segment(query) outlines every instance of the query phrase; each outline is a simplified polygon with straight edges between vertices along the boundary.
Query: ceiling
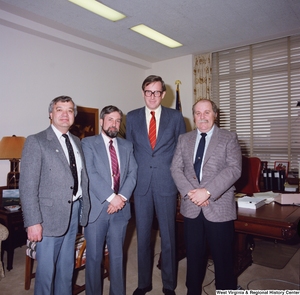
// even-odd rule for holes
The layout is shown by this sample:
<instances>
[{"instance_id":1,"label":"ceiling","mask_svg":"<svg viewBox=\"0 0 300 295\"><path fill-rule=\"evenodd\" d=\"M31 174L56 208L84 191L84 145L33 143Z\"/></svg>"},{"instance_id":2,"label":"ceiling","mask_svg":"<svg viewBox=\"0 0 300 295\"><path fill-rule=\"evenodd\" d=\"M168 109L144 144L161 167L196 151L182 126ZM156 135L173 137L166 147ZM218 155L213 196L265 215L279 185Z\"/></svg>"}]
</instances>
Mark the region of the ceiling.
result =
<instances>
[{"instance_id":1,"label":"ceiling","mask_svg":"<svg viewBox=\"0 0 300 295\"><path fill-rule=\"evenodd\" d=\"M187 55L219 51L226 49L300 33L300 0L167 0L105 0L99 1L126 15L126 19L116 22L111 22L66 0L0 0L0 8L8 12L46 25L97 43L101 45L141 59L151 63ZM170 37L183 44L182 47L171 49L138 34L128 28L139 24L144 24Z\"/></svg>"}]
</instances>

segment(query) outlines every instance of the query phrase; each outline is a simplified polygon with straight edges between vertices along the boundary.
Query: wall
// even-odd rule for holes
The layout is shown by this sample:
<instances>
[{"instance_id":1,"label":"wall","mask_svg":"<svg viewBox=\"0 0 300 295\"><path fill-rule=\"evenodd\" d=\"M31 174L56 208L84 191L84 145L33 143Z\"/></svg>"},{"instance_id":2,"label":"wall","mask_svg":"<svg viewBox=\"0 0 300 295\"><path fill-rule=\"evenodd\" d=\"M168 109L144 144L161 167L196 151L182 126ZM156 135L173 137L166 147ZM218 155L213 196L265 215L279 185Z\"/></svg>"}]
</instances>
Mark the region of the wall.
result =
<instances>
[{"instance_id":1,"label":"wall","mask_svg":"<svg viewBox=\"0 0 300 295\"><path fill-rule=\"evenodd\" d=\"M181 83L179 86L180 90L180 97L182 108L182 112L186 122L187 130L190 131L193 127L192 115L193 95L193 75L192 71L193 67L193 55L189 55L178 58L168 60L161 62L152 64L152 68L146 71L146 75L157 74L161 76L165 82L167 88L167 92L165 97L162 102L163 105L168 107L175 108L176 106L176 88L175 81L180 79Z\"/></svg>"},{"instance_id":2,"label":"wall","mask_svg":"<svg viewBox=\"0 0 300 295\"><path fill-rule=\"evenodd\" d=\"M179 79L182 83L180 89L184 117L190 113L192 101L191 56L157 63L152 65L148 63L97 45L38 24L0 10L0 34L1 44L0 67L0 87L1 91L0 102L0 137L13 135L24 136L38 132L49 126L48 109L49 102L54 98L60 95L70 95L78 105L100 109L109 104L114 104L121 108L125 114L132 109L144 106L141 90L141 83L147 75L154 73L162 76L168 86L168 93L164 100L167 106L175 108L175 80ZM0 186L6 185L6 176L10 168L8 160L1 160L0 165Z\"/></svg>"}]
</instances>

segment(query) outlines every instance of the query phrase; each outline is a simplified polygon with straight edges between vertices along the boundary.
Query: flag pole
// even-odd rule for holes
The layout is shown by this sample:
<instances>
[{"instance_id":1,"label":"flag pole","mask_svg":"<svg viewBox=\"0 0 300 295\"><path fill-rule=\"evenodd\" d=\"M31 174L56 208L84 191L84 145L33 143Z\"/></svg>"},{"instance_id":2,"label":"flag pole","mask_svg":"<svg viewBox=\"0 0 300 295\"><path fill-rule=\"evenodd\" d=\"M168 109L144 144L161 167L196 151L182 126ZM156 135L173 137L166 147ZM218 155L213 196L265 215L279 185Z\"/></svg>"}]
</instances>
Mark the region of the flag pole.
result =
<instances>
[{"instance_id":1,"label":"flag pole","mask_svg":"<svg viewBox=\"0 0 300 295\"><path fill-rule=\"evenodd\" d=\"M175 82L176 86L176 110L180 110L178 111L182 112L181 102L180 99L179 90L179 86L181 83L181 81L180 80L176 80Z\"/></svg>"}]
</instances>

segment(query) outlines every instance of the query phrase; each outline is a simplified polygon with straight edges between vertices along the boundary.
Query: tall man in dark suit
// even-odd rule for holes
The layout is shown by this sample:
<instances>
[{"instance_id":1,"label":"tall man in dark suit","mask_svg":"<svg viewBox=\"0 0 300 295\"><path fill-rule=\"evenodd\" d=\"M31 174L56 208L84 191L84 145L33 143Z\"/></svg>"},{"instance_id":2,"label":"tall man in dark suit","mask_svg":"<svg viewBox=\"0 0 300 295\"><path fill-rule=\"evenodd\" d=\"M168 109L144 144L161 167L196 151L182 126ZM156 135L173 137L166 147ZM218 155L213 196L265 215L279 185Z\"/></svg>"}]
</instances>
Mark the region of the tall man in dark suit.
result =
<instances>
[{"instance_id":1,"label":"tall man in dark suit","mask_svg":"<svg viewBox=\"0 0 300 295\"><path fill-rule=\"evenodd\" d=\"M152 289L152 273L151 240L151 228L154 215L156 215L159 225L161 240L161 265L163 288L164 294L174 295L177 281L175 247L175 226L177 195L177 189L171 176L170 170L170 166L177 142L178 136L186 131L183 117L179 111L161 106L161 102L165 95L166 91L166 87L164 82L161 77L152 75L145 79L142 85L142 90L146 106L132 111L127 114L126 125L126 138L134 144L134 154L138 164L138 173L137 184L134 194L134 202L136 218L137 237L138 247L138 288L134 291L133 295L144 295Z\"/></svg>"},{"instance_id":2,"label":"tall man in dark suit","mask_svg":"<svg viewBox=\"0 0 300 295\"><path fill-rule=\"evenodd\" d=\"M77 110L76 105L69 96L61 96L52 100L49 106L49 114L52 124L45 130L37 134L29 136L26 141L23 149L19 188L24 220L24 225L27 229L27 234L30 241L38 242L36 248L37 268L36 273L34 295L51 295L72 294L72 281L74 265L75 242L79 220L82 226L86 226L90 207L88 192L88 181L82 149L78 138L69 133L69 129L73 123ZM74 165L74 177L71 171L70 164ZM68 151L68 141L71 145L72 152ZM72 161L68 155L73 152Z\"/></svg>"},{"instance_id":3,"label":"tall man in dark suit","mask_svg":"<svg viewBox=\"0 0 300 295\"><path fill-rule=\"evenodd\" d=\"M110 259L110 295L125 295L125 281L123 263L123 247L128 221L131 216L129 200L136 184L137 172L137 165L133 155L133 146L131 142L121 138L117 138L123 114L121 110L114 106L107 106L102 109L100 116L100 125L102 128L101 134L91 137L87 137L82 140L82 145L86 160L87 171L89 178L89 190L91 201L91 210L88 225L85 229L85 235L87 244L86 257L86 295L98 295L102 294L101 266L105 242L107 243Z\"/></svg>"},{"instance_id":4,"label":"tall man in dark suit","mask_svg":"<svg viewBox=\"0 0 300 295\"><path fill-rule=\"evenodd\" d=\"M215 266L216 289L236 289L237 285L234 275L233 253L234 243L234 220L237 216L234 195L234 183L241 177L241 152L236 133L220 129L214 124L218 110L214 102L203 98L193 105L193 115L197 129L180 136L178 142L171 167L171 172L177 187L182 196L181 203L181 212L184 217L184 229L187 259L187 273L186 284L188 291L187 295L201 295L202 284L206 269L206 243L208 243ZM198 154L198 147L203 147L202 153Z\"/></svg>"}]
</instances>

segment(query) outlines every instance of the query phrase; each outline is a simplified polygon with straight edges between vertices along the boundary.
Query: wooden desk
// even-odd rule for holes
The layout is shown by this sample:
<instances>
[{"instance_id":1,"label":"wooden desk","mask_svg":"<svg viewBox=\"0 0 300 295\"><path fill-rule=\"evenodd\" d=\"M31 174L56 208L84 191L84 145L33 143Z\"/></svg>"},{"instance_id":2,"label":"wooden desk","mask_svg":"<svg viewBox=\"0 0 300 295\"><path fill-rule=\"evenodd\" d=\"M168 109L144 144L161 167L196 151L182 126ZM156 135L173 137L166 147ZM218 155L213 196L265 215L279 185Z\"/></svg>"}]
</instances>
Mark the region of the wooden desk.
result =
<instances>
[{"instance_id":1,"label":"wooden desk","mask_svg":"<svg viewBox=\"0 0 300 295\"><path fill-rule=\"evenodd\" d=\"M236 255L235 269L237 275L241 274L246 268L252 264L252 251L255 247L252 236L257 236L287 241L296 237L297 233L297 229L300 230L299 221L300 223L300 207L289 205L281 205L274 202L263 206L255 210L238 208L238 217L235 221L236 241L235 247Z\"/></svg>"},{"instance_id":2,"label":"wooden desk","mask_svg":"<svg viewBox=\"0 0 300 295\"><path fill-rule=\"evenodd\" d=\"M20 210L15 212L11 212L5 209L0 208L0 222L8 228L9 234L8 238L2 242L1 253L1 261L3 261L3 257L4 251L7 251L7 270L11 270L13 267L13 263L14 249L21 246L26 244L27 235L24 227L22 213Z\"/></svg>"},{"instance_id":3,"label":"wooden desk","mask_svg":"<svg viewBox=\"0 0 300 295\"><path fill-rule=\"evenodd\" d=\"M238 216L234 223L235 225L235 273L238 277L246 268L252 264L252 252L255 246L253 240L253 236L257 236L282 240L290 240L296 237L297 233L297 226L300 232L300 207L289 205L280 205L274 202L267 205L265 205L255 210L251 209L244 209L238 208ZM177 226L177 259L179 260L185 257L185 250L183 234L183 217L177 210L177 216L176 220Z\"/></svg>"},{"instance_id":4,"label":"wooden desk","mask_svg":"<svg viewBox=\"0 0 300 295\"><path fill-rule=\"evenodd\" d=\"M282 205L272 202L261 207L255 210L248 209L238 208L238 217L235 223L235 228L236 232L258 236L282 240L289 240L295 237L297 233L297 227L300 220L300 207L291 205Z\"/></svg>"}]
</instances>

